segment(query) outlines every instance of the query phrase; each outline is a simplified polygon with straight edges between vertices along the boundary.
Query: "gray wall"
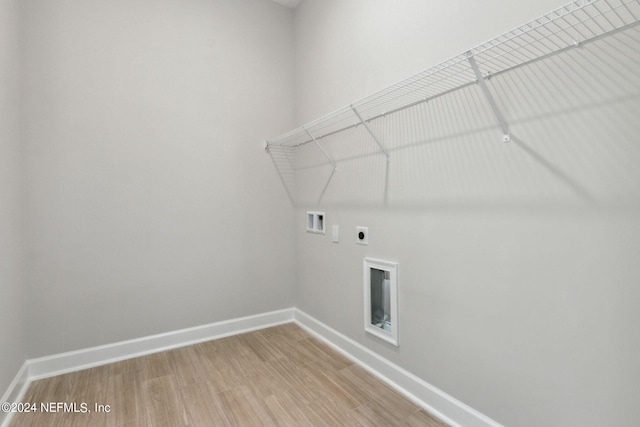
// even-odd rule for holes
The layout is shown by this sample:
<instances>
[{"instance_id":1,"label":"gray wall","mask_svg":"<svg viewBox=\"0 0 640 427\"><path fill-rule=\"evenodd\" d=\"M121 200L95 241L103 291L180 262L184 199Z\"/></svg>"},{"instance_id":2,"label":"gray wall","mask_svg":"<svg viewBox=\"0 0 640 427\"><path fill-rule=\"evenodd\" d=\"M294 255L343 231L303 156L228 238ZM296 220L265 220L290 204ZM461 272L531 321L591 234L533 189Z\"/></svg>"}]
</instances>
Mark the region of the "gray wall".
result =
<instances>
[{"instance_id":1,"label":"gray wall","mask_svg":"<svg viewBox=\"0 0 640 427\"><path fill-rule=\"evenodd\" d=\"M640 271L635 258L640 248L637 95L637 80L629 77L638 64L588 48L566 60L557 60L491 82L518 139L505 146L475 87L427 107L420 133L392 123L378 125L393 157L385 190L384 163L366 135L359 134L355 145L328 145L340 168L319 205L316 200L328 174L316 152L302 150L300 160L309 164L298 187L301 204L294 210L260 141L302 123L424 69L556 6L556 1L522 2L304 0L295 14L266 0L114 1L26 0L19 20L16 1L0 0L0 315L2 319L0 389L5 389L26 357L37 357L295 305L505 425L632 425L640 415L633 400L640 377L635 357L640 349L637 332ZM389 347L362 332L362 256L399 261L400 348ZM304 232L305 209L326 209L328 225L340 224L342 243ZM370 227L370 246L356 246L350 236L356 224ZM22 84L24 133L20 133L19 89ZM557 72L562 85L537 79ZM27 258L22 255L22 230L26 230ZM596 64L600 72L583 72L581 67ZM28 291L27 321L21 305ZM18 21L25 40L18 40Z\"/></svg>"},{"instance_id":2,"label":"gray wall","mask_svg":"<svg viewBox=\"0 0 640 427\"><path fill-rule=\"evenodd\" d=\"M295 269L291 205L268 156L262 151L262 139L291 127L293 115L292 11L267 0L119 0L113 1L31 0L24 2L25 62L25 157L28 194L27 204L29 307L29 357L39 357L293 306Z\"/></svg>"},{"instance_id":3,"label":"gray wall","mask_svg":"<svg viewBox=\"0 0 640 427\"><path fill-rule=\"evenodd\" d=\"M23 243L21 213L22 205L22 195L20 131L19 62L19 19L18 0L0 0L0 325L0 350L0 394L4 393L25 360L26 352L26 331L24 321L24 306L26 289L23 285Z\"/></svg>"},{"instance_id":4,"label":"gray wall","mask_svg":"<svg viewBox=\"0 0 640 427\"><path fill-rule=\"evenodd\" d=\"M385 179L385 160L361 126L347 137L324 138L325 149L338 161L338 170L318 203L331 169L315 146L308 145L300 151L297 194L298 307L481 412L508 426L635 425L640 414L635 399L640 378L638 325L640 229L640 150L637 143L640 81L635 70L640 59L621 43L609 40L489 81L510 123L515 140L506 145L481 93L474 86L405 114L371 123L392 152L388 175ZM299 125L448 58L558 6L557 2L481 2L352 0L304 0L296 12L296 111ZM362 261L364 255L399 262L399 349L384 343L363 332ZM305 233L304 210L326 210L327 227L341 225L341 243L331 243L331 237ZM357 225L369 226L369 247L355 245L354 232Z\"/></svg>"}]
</instances>

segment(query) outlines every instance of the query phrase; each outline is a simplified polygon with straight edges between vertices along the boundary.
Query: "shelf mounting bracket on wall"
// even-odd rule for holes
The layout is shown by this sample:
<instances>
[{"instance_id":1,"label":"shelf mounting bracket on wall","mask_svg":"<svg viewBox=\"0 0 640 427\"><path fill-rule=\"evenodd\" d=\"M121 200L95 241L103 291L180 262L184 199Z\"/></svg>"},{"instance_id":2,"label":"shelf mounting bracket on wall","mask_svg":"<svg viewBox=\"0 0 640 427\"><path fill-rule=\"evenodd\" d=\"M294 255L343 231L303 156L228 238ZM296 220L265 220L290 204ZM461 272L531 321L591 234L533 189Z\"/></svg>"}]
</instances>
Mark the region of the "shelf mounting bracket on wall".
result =
<instances>
[{"instance_id":1,"label":"shelf mounting bracket on wall","mask_svg":"<svg viewBox=\"0 0 640 427\"><path fill-rule=\"evenodd\" d=\"M503 132L503 142L511 141L524 148L515 135L511 135L508 118L503 115L507 107L501 104L496 91L487 80L509 74L521 68L525 69L540 61L545 61L579 47L584 47L591 43L618 35L612 39L612 49L621 53L629 49L636 53L640 37L640 0L567 0L568 3L434 66L340 108L268 141L265 148L269 151L281 175L289 187L293 187L298 176L294 151L312 142L316 144L334 168L327 182L335 175L335 163L318 142L326 137L343 134L345 139L352 138L354 130L363 125L387 157L384 201L386 205L389 176L389 152L383 143L385 139L393 138L393 134L381 131L372 124L375 120L402 120L405 126L417 126L416 121L422 116L422 112L413 109L438 98L478 85L493 112L495 122ZM410 111L416 112L415 117L408 116ZM454 133L446 133L445 137L453 137ZM395 114L407 111L406 116ZM537 160L542 161L546 160L538 155ZM556 73L548 76L557 79ZM324 160L318 158L324 168Z\"/></svg>"},{"instance_id":2,"label":"shelf mounting bracket on wall","mask_svg":"<svg viewBox=\"0 0 640 427\"><path fill-rule=\"evenodd\" d=\"M350 105L350 107L360 121L382 151L386 157L387 161L388 163L390 159L390 157L388 152L385 148L381 142L357 110L353 105Z\"/></svg>"},{"instance_id":3,"label":"shelf mounting bracket on wall","mask_svg":"<svg viewBox=\"0 0 640 427\"><path fill-rule=\"evenodd\" d=\"M467 58L476 77L477 81L480 86L492 109L503 132L503 142L509 142L511 139L510 133L508 125L497 104L484 78L481 73L476 61L471 51L467 51Z\"/></svg>"},{"instance_id":4,"label":"shelf mounting bracket on wall","mask_svg":"<svg viewBox=\"0 0 640 427\"><path fill-rule=\"evenodd\" d=\"M309 137L311 138L318 148L327 159L332 165L335 173L336 169L337 171L337 166L335 162L322 147L315 137L307 130L309 129L304 128L304 130Z\"/></svg>"}]
</instances>

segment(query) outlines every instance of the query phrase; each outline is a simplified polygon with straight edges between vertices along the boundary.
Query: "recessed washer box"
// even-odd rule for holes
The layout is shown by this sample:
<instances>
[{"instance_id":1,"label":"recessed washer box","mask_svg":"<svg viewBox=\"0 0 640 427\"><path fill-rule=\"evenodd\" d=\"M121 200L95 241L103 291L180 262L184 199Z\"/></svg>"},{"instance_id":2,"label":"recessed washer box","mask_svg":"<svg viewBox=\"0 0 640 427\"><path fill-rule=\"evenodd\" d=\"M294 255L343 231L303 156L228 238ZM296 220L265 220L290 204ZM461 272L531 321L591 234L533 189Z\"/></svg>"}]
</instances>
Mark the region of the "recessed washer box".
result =
<instances>
[{"instance_id":1,"label":"recessed washer box","mask_svg":"<svg viewBox=\"0 0 640 427\"><path fill-rule=\"evenodd\" d=\"M323 212L311 211L307 211L307 232L319 234L325 234L325 213Z\"/></svg>"}]
</instances>

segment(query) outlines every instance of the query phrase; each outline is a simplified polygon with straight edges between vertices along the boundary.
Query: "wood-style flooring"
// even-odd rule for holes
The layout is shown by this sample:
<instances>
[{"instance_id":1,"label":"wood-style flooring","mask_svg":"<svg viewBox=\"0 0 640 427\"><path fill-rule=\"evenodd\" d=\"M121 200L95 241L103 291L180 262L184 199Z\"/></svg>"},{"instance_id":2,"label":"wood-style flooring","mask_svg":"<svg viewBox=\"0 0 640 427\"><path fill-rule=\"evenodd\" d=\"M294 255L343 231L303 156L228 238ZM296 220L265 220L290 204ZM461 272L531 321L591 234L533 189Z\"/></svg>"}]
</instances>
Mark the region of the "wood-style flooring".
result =
<instances>
[{"instance_id":1,"label":"wood-style flooring","mask_svg":"<svg viewBox=\"0 0 640 427\"><path fill-rule=\"evenodd\" d=\"M243 334L219 339L36 381L30 385L22 402L36 404L38 413L16 413L10 427L38 426L144 427L167 426L419 426L440 427L444 424L375 377L293 323ZM60 412L41 412L41 404ZM102 405L103 412L96 412L96 405Z\"/></svg>"}]
</instances>

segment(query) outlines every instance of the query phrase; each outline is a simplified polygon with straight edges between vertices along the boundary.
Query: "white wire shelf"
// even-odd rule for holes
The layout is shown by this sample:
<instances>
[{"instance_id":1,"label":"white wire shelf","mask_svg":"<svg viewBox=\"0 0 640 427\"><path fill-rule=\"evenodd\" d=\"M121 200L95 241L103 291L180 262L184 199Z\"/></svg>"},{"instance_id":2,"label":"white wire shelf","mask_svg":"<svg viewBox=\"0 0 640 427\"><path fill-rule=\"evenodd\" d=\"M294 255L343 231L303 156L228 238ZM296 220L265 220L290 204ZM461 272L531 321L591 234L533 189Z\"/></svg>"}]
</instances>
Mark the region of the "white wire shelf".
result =
<instances>
[{"instance_id":1,"label":"white wire shelf","mask_svg":"<svg viewBox=\"0 0 640 427\"><path fill-rule=\"evenodd\" d=\"M369 128L367 123L466 87L480 83L484 86L484 80L528 64L589 43L635 26L640 22L640 0L578 0L567 4L438 65L419 73L349 105L341 108L282 135L266 141L266 149L272 146L295 147L313 142L322 150L319 143L321 139L363 124L388 158L384 147ZM485 92L505 135L505 141L509 140L508 127L493 101L490 92ZM332 164L331 158L323 151Z\"/></svg>"}]
</instances>

